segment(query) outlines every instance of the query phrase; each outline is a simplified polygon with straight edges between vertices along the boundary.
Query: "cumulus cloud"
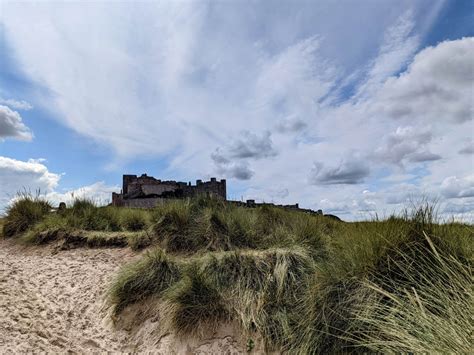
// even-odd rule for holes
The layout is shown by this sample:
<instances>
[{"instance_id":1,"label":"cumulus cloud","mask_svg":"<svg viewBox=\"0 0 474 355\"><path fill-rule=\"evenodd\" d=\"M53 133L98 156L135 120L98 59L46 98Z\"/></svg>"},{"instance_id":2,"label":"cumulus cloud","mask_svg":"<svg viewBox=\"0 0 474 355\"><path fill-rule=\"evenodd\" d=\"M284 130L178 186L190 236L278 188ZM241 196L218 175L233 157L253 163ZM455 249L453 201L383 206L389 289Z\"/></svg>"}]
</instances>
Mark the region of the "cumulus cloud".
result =
<instances>
[{"instance_id":1,"label":"cumulus cloud","mask_svg":"<svg viewBox=\"0 0 474 355\"><path fill-rule=\"evenodd\" d=\"M309 180L311 184L331 185L334 184L358 184L363 182L366 177L370 174L370 170L366 162L359 159L344 159L336 166L327 166L320 162L315 162L310 174Z\"/></svg>"},{"instance_id":2,"label":"cumulus cloud","mask_svg":"<svg viewBox=\"0 0 474 355\"><path fill-rule=\"evenodd\" d=\"M266 132L259 136L253 133L246 131L242 131L240 136L231 141L228 145L223 148L218 148L210 155L217 169L217 172L231 178L235 178L239 180L248 180L252 177L254 173L249 166L249 160L257 160L274 157L278 154L273 145L270 132Z\"/></svg>"},{"instance_id":3,"label":"cumulus cloud","mask_svg":"<svg viewBox=\"0 0 474 355\"><path fill-rule=\"evenodd\" d=\"M111 186L106 184L102 180L93 184L74 189L69 190L61 192L57 191L51 191L45 195L46 199L50 201L55 205L57 205L61 202L68 204L72 203L76 198L85 198L89 199L93 201L99 205L105 205L111 202L111 198L112 192L120 192L120 186Z\"/></svg>"},{"instance_id":4,"label":"cumulus cloud","mask_svg":"<svg viewBox=\"0 0 474 355\"><path fill-rule=\"evenodd\" d=\"M0 156L0 180L2 183L2 187L0 191L0 209L5 208L9 201L14 198L17 192L28 190L34 194L38 190L42 193L50 193L56 188L62 175L50 172L44 164L44 160L38 159L31 159L27 161L22 161L6 157Z\"/></svg>"},{"instance_id":5,"label":"cumulus cloud","mask_svg":"<svg viewBox=\"0 0 474 355\"><path fill-rule=\"evenodd\" d=\"M420 162L431 161L441 159L441 156L433 153L429 151L428 146L432 139L432 133L428 130L418 127L407 126L403 127L398 127L394 133L389 134L385 140L385 144L377 149L374 156L383 161L395 164L401 164L404 162Z\"/></svg>"},{"instance_id":6,"label":"cumulus cloud","mask_svg":"<svg viewBox=\"0 0 474 355\"><path fill-rule=\"evenodd\" d=\"M2 104L10 107L14 109L21 110L29 110L33 109L33 106L29 103L27 101L21 100L9 99L5 99L0 97L0 104Z\"/></svg>"},{"instance_id":7,"label":"cumulus cloud","mask_svg":"<svg viewBox=\"0 0 474 355\"><path fill-rule=\"evenodd\" d=\"M5 211L5 209L16 196L18 192L28 192L34 195L39 192L46 199L56 205L60 202L70 203L75 198L87 197L93 200L97 203L103 205L109 203L111 199L111 193L120 191L120 187L107 185L103 182L97 182L93 184L75 189L58 190L61 174L50 172L46 165L46 159L30 159L27 161L22 161L6 157L0 156L0 180L2 183L2 188L0 191L0 213Z\"/></svg>"},{"instance_id":8,"label":"cumulus cloud","mask_svg":"<svg viewBox=\"0 0 474 355\"><path fill-rule=\"evenodd\" d=\"M390 78L385 82L379 96L379 101L376 105L376 109L381 113L385 114L394 119L411 119L460 123L473 120L472 83L474 79L474 66L472 58L474 51L474 38L470 37L457 40L443 42L434 47L425 48L416 55L406 71L399 76Z\"/></svg>"},{"instance_id":9,"label":"cumulus cloud","mask_svg":"<svg viewBox=\"0 0 474 355\"><path fill-rule=\"evenodd\" d=\"M441 192L445 197L450 198L455 198L474 197L474 175L469 175L461 178L455 177L457 176L452 176L445 178L441 184Z\"/></svg>"},{"instance_id":10,"label":"cumulus cloud","mask_svg":"<svg viewBox=\"0 0 474 355\"><path fill-rule=\"evenodd\" d=\"M215 159L215 163L217 168L217 173L222 175L228 178L234 178L238 180L247 180L251 179L255 172L251 170L247 162L232 162L218 155L214 155Z\"/></svg>"},{"instance_id":11,"label":"cumulus cloud","mask_svg":"<svg viewBox=\"0 0 474 355\"><path fill-rule=\"evenodd\" d=\"M227 154L230 158L245 159L259 159L277 156L277 153L273 145L270 132L266 132L260 136L249 132L245 131L227 147Z\"/></svg>"},{"instance_id":12,"label":"cumulus cloud","mask_svg":"<svg viewBox=\"0 0 474 355\"><path fill-rule=\"evenodd\" d=\"M278 122L276 126L276 130L281 133L294 132L299 132L303 130L307 127L307 123L300 119L294 118L293 117L289 118L283 119Z\"/></svg>"},{"instance_id":13,"label":"cumulus cloud","mask_svg":"<svg viewBox=\"0 0 474 355\"><path fill-rule=\"evenodd\" d=\"M19 113L10 109L10 108L6 106L0 105L0 140L7 138L11 138L28 141L31 140L33 136L30 130L22 121L22 119Z\"/></svg>"},{"instance_id":14,"label":"cumulus cloud","mask_svg":"<svg viewBox=\"0 0 474 355\"><path fill-rule=\"evenodd\" d=\"M454 213L455 214L461 214L468 213L472 214L474 210L474 199L467 201L463 201L462 203L456 202L450 202L446 203L442 210L445 213L450 215ZM469 222L469 219L464 221Z\"/></svg>"}]
</instances>

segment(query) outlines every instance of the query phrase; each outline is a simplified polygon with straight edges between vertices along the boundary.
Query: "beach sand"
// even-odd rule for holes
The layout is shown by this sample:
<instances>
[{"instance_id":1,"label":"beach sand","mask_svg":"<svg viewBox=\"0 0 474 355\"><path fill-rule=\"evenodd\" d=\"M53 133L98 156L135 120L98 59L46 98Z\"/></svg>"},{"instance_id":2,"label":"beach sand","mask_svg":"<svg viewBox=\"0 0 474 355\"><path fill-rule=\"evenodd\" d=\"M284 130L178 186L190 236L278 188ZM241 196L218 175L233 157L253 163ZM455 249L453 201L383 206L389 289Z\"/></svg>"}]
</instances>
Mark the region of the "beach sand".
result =
<instances>
[{"instance_id":1,"label":"beach sand","mask_svg":"<svg viewBox=\"0 0 474 355\"><path fill-rule=\"evenodd\" d=\"M244 353L242 343L237 341L232 329L225 327L201 340L188 340L178 339L171 334L156 336L159 324L152 320L145 321L136 329L123 330L114 327L105 306L105 293L111 281L121 266L137 257L130 249L77 249L55 252L53 247L24 247L7 240L0 240L0 354L13 353L38 352L56 353L147 352L167 354L237 354Z\"/></svg>"}]
</instances>

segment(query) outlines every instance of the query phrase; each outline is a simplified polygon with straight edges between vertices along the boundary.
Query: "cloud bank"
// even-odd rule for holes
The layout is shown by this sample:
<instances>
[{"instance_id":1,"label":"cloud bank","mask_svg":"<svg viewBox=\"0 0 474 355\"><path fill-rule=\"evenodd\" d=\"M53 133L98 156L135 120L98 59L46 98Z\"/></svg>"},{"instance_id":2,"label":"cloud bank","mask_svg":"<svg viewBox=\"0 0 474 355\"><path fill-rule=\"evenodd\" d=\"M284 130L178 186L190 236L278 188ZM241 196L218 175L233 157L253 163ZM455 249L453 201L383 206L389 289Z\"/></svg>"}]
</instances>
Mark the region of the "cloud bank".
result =
<instances>
[{"instance_id":1,"label":"cloud bank","mask_svg":"<svg viewBox=\"0 0 474 355\"><path fill-rule=\"evenodd\" d=\"M265 2L256 2L247 8L224 2L160 3L80 6L76 4L56 4L53 12L49 4L7 4L2 18L5 34L25 75L48 89L49 96L39 96L37 101L52 109L57 120L82 135L114 149L116 161L132 160L138 157L170 157L167 173L182 176L206 176L218 174L229 178L233 195L288 203L300 202L302 206L340 211L350 219L356 219L374 211L390 213L397 210L412 196L425 194L448 200L458 216L472 216L472 156L473 102L472 97L474 38L466 38L441 42L435 46L423 48L422 41L442 6L443 1L388 1L369 9L368 2L346 2L342 13L334 3L302 2L290 8Z\"/></svg>"}]
</instances>

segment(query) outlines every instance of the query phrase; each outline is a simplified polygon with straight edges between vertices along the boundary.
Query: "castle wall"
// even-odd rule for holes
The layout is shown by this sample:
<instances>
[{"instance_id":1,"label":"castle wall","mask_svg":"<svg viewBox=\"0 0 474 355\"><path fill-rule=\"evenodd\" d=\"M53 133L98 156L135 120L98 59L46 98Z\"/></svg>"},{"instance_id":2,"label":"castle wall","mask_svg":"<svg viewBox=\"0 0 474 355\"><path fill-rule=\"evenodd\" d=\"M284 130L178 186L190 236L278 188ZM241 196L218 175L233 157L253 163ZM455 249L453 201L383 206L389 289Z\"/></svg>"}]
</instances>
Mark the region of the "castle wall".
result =
<instances>
[{"instance_id":1,"label":"castle wall","mask_svg":"<svg viewBox=\"0 0 474 355\"><path fill-rule=\"evenodd\" d=\"M196 186L192 187L194 188L194 195L207 194L213 194L219 196L225 200L227 199L226 192L226 180L221 180L219 183L215 178L211 178L211 181L205 182L203 182L199 180L196 182Z\"/></svg>"},{"instance_id":2,"label":"castle wall","mask_svg":"<svg viewBox=\"0 0 474 355\"><path fill-rule=\"evenodd\" d=\"M142 198L130 199L126 199L121 202L124 203L120 206L131 208L144 208L148 209L165 203L170 199L168 199L157 197L155 198Z\"/></svg>"},{"instance_id":3,"label":"castle wall","mask_svg":"<svg viewBox=\"0 0 474 355\"><path fill-rule=\"evenodd\" d=\"M164 193L165 192L173 192L177 190L179 186L176 185L162 184L155 185L157 184L153 185L142 185L141 188L144 194L147 195L160 195Z\"/></svg>"},{"instance_id":4,"label":"castle wall","mask_svg":"<svg viewBox=\"0 0 474 355\"><path fill-rule=\"evenodd\" d=\"M143 207L156 204L155 198L161 199L178 198L191 198L200 195L214 195L226 200L226 180L217 181L215 177L208 181L197 180L195 186L190 183L171 181L163 181L144 174L140 176L134 175L123 175L123 183L122 194L113 193L112 200L112 205L117 206ZM146 202L139 202L136 200L150 200Z\"/></svg>"}]
</instances>

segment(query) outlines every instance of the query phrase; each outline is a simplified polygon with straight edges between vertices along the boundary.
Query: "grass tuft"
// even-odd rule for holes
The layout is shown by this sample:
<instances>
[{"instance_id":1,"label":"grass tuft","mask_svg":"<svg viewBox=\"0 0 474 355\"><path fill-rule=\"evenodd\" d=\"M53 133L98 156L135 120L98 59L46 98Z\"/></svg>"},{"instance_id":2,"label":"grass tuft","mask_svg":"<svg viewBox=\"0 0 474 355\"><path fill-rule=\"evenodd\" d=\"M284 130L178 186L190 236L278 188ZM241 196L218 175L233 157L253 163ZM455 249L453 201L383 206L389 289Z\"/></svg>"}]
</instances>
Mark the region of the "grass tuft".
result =
<instances>
[{"instance_id":1,"label":"grass tuft","mask_svg":"<svg viewBox=\"0 0 474 355\"><path fill-rule=\"evenodd\" d=\"M148 219L148 215L147 211L139 209L125 209L125 208L120 211L120 223L122 227L126 230L131 231L138 231L146 229L149 224Z\"/></svg>"},{"instance_id":2,"label":"grass tuft","mask_svg":"<svg viewBox=\"0 0 474 355\"><path fill-rule=\"evenodd\" d=\"M34 197L28 193L20 193L15 201L6 209L6 216L3 223L3 235L6 237L13 237L23 233L43 219L50 211L52 207L48 201L44 200L38 196Z\"/></svg>"},{"instance_id":3,"label":"grass tuft","mask_svg":"<svg viewBox=\"0 0 474 355\"><path fill-rule=\"evenodd\" d=\"M121 271L113 284L109 294L111 303L114 304L114 312L117 314L128 305L141 301L151 296L161 296L162 292L174 284L180 278L180 272L178 263L160 249L156 249L147 252L145 256L139 261L128 266Z\"/></svg>"},{"instance_id":4,"label":"grass tuft","mask_svg":"<svg viewBox=\"0 0 474 355\"><path fill-rule=\"evenodd\" d=\"M166 320L168 328L180 335L187 336L200 337L208 331L215 332L221 323L231 320L226 306L225 301L216 289L205 277L202 273L197 272L196 266L192 265L188 267L187 272L180 282L166 292L164 296L166 301L163 310L163 315Z\"/></svg>"}]
</instances>

